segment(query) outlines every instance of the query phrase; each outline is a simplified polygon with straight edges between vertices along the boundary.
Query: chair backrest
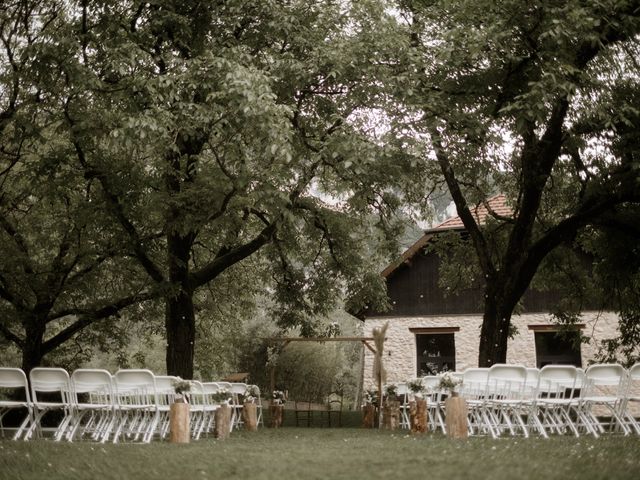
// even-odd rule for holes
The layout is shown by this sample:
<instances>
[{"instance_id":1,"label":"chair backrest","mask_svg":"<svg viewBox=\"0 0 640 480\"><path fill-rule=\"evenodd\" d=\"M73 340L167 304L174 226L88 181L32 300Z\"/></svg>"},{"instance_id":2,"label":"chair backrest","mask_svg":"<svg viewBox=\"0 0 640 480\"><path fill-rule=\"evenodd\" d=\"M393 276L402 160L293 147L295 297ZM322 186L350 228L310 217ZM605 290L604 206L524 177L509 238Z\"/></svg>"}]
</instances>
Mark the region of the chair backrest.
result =
<instances>
[{"instance_id":1,"label":"chair backrest","mask_svg":"<svg viewBox=\"0 0 640 480\"><path fill-rule=\"evenodd\" d=\"M113 380L112 375L108 371L101 369L76 369L71 376L71 386L74 397L74 401L78 402L78 394L89 394L88 401L92 403L95 401L106 402L112 400L113 392Z\"/></svg>"},{"instance_id":2,"label":"chair backrest","mask_svg":"<svg viewBox=\"0 0 640 480\"><path fill-rule=\"evenodd\" d=\"M146 369L126 369L122 370L118 370L114 376L114 394L117 396L120 403L132 403L150 405L158 405L159 401L156 388L155 377L151 371Z\"/></svg>"},{"instance_id":3,"label":"chair backrest","mask_svg":"<svg viewBox=\"0 0 640 480\"><path fill-rule=\"evenodd\" d=\"M486 384L488 377L489 372L489 368L477 367L479 368L469 368L464 371L462 375L463 385L469 383L477 383Z\"/></svg>"},{"instance_id":4,"label":"chair backrest","mask_svg":"<svg viewBox=\"0 0 640 480\"><path fill-rule=\"evenodd\" d=\"M553 394L557 396L565 396L577 388L578 371L573 365L546 365L540 370L538 378L538 389L539 395L546 395Z\"/></svg>"},{"instance_id":5,"label":"chair backrest","mask_svg":"<svg viewBox=\"0 0 640 480\"><path fill-rule=\"evenodd\" d=\"M489 369L487 384L487 392L498 394L508 397L521 397L527 394L532 394L535 388L527 386L527 374L525 366L516 365L496 364Z\"/></svg>"},{"instance_id":6,"label":"chair backrest","mask_svg":"<svg viewBox=\"0 0 640 480\"><path fill-rule=\"evenodd\" d=\"M219 387L220 389L224 389L229 392L231 392L232 388L232 384L229 382L222 381L219 381L215 382L212 383L216 383Z\"/></svg>"},{"instance_id":7,"label":"chair backrest","mask_svg":"<svg viewBox=\"0 0 640 480\"><path fill-rule=\"evenodd\" d=\"M247 384L243 383L231 383L231 388L230 390L232 394L237 395L242 395L246 394Z\"/></svg>"},{"instance_id":8,"label":"chair backrest","mask_svg":"<svg viewBox=\"0 0 640 480\"><path fill-rule=\"evenodd\" d=\"M219 392L221 389L221 387L218 382L202 382L202 386L204 393L210 394L214 394Z\"/></svg>"},{"instance_id":9,"label":"chair backrest","mask_svg":"<svg viewBox=\"0 0 640 480\"><path fill-rule=\"evenodd\" d=\"M0 388L13 389L23 391L26 402L30 403L30 396L27 378L23 370L19 368L9 367L0 367Z\"/></svg>"},{"instance_id":10,"label":"chair backrest","mask_svg":"<svg viewBox=\"0 0 640 480\"><path fill-rule=\"evenodd\" d=\"M459 388L463 396L470 398L482 396L485 392L487 387L489 368L477 367L479 368L469 368L464 371L462 375L462 384Z\"/></svg>"},{"instance_id":11,"label":"chair backrest","mask_svg":"<svg viewBox=\"0 0 640 480\"><path fill-rule=\"evenodd\" d=\"M177 381L179 381L179 378L175 376L163 375L155 375L156 384L156 388L159 393L164 394L171 393L175 393L175 389L174 386Z\"/></svg>"},{"instance_id":12,"label":"chair backrest","mask_svg":"<svg viewBox=\"0 0 640 480\"><path fill-rule=\"evenodd\" d=\"M68 404L71 402L71 393L70 378L68 372L62 368L36 367L30 371L29 377L30 381L30 388L31 398L35 405L42 402L38 398L38 393L59 393L61 398L58 403L52 398L48 397L45 402L49 404L55 403Z\"/></svg>"},{"instance_id":13,"label":"chair backrest","mask_svg":"<svg viewBox=\"0 0 640 480\"><path fill-rule=\"evenodd\" d=\"M628 374L627 396L636 400L636 405L638 400L640 400L640 363L636 363L629 369Z\"/></svg>"},{"instance_id":14,"label":"chair backrest","mask_svg":"<svg viewBox=\"0 0 640 480\"><path fill-rule=\"evenodd\" d=\"M526 383L531 386L536 387L538 383L539 374L540 370L538 368L532 367L526 367L526 375L527 373Z\"/></svg>"},{"instance_id":15,"label":"chair backrest","mask_svg":"<svg viewBox=\"0 0 640 480\"><path fill-rule=\"evenodd\" d=\"M587 382L585 395L592 396L623 396L627 385L627 372L620 364L595 364L588 367L584 374Z\"/></svg>"},{"instance_id":16,"label":"chair backrest","mask_svg":"<svg viewBox=\"0 0 640 480\"><path fill-rule=\"evenodd\" d=\"M619 385L622 380L625 379L626 371L620 364L596 364L588 367L585 373L587 379L594 385L610 385L612 386Z\"/></svg>"},{"instance_id":17,"label":"chair backrest","mask_svg":"<svg viewBox=\"0 0 640 480\"><path fill-rule=\"evenodd\" d=\"M437 390L440 382L440 377L436 375L431 375L427 376L423 376L422 379L423 386L426 392L433 392Z\"/></svg>"}]
</instances>

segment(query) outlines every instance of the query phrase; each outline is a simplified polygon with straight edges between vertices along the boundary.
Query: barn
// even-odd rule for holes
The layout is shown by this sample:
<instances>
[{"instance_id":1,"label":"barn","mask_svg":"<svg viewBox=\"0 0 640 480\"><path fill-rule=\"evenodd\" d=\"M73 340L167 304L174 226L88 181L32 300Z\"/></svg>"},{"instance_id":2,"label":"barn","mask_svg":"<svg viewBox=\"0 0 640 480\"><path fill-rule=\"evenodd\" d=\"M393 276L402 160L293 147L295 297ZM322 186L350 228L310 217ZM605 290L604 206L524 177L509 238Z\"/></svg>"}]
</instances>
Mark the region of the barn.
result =
<instances>
[{"instance_id":1,"label":"barn","mask_svg":"<svg viewBox=\"0 0 640 480\"><path fill-rule=\"evenodd\" d=\"M364 323L364 336L371 336L374 329L388 323L384 356L384 360L388 373L388 382L400 382L420 376L434 374L448 370L459 371L478 366L479 340L482 321L482 289L472 288L448 295L439 284L439 256L430 246L438 236L448 232L465 233L461 218L454 217L429 230L402 254L401 260L388 266L382 273L386 280L391 309L385 312L365 311L361 313ZM509 340L507 362L532 367L541 367L548 364L571 364L584 367L595 357L601 340L616 336L618 321L617 313L593 309L583 311L580 321L562 335L555 334L561 329L553 321L551 312L558 298L556 292L528 290L523 299L523 310L511 318L517 333ZM488 199L489 208L500 215L509 215L510 210L503 194ZM365 351L363 375L365 389L374 386L372 376L373 353ZM473 212L479 223L484 223L488 216L488 209L481 203ZM579 332L590 338L589 344L577 341Z\"/></svg>"}]
</instances>

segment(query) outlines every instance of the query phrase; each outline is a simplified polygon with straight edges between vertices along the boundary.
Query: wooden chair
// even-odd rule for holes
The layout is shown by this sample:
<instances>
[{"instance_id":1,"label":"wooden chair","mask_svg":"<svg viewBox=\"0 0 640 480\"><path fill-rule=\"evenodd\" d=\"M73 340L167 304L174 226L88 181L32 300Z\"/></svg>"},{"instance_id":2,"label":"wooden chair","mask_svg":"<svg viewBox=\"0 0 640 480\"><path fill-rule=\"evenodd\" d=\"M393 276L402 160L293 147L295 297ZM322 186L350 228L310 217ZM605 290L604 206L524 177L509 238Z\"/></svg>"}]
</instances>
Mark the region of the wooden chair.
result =
<instances>
[{"instance_id":1,"label":"wooden chair","mask_svg":"<svg viewBox=\"0 0 640 480\"><path fill-rule=\"evenodd\" d=\"M342 392L332 392L327 399L327 409L325 413L326 415L326 427L332 427L332 418L337 420L337 426L341 427L342 423L341 423L343 404L343 396Z\"/></svg>"}]
</instances>

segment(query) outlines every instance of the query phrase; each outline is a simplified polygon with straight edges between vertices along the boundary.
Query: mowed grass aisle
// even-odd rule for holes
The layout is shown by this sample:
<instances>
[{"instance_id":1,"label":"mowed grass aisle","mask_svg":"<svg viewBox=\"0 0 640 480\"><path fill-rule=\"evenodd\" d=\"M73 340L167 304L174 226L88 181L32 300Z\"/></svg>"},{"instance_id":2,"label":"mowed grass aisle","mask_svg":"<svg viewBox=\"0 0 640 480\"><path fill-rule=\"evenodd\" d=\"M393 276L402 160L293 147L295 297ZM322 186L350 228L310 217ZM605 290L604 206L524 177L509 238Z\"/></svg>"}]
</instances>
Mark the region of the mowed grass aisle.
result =
<instances>
[{"instance_id":1,"label":"mowed grass aisle","mask_svg":"<svg viewBox=\"0 0 640 480\"><path fill-rule=\"evenodd\" d=\"M158 441L149 445L133 444L54 443L50 441L16 442L0 439L0 478L5 479L174 479L270 479L277 480L300 479L398 479L402 478L522 480L533 479L640 479L640 439L636 437L609 436L600 439L563 437L546 440L540 439L507 438L503 439L473 438L466 441L451 441L440 435L411 436L401 432L387 432L352 429L284 428L279 430L262 429L256 433L238 432L225 441L206 439L187 445L174 445Z\"/></svg>"}]
</instances>

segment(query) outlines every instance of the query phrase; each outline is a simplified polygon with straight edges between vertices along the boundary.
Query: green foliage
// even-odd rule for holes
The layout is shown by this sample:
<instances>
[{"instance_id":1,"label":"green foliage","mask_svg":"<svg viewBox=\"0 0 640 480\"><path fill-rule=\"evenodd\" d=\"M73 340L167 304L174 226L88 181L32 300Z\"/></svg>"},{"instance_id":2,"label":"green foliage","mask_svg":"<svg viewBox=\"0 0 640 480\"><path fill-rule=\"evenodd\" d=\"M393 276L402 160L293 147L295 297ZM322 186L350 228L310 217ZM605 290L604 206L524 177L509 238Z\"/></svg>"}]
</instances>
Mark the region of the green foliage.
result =
<instances>
[{"instance_id":1,"label":"green foliage","mask_svg":"<svg viewBox=\"0 0 640 480\"><path fill-rule=\"evenodd\" d=\"M19 222L30 251L8 242L2 242L6 276L4 301L16 308L15 291L36 298L46 289L31 292L22 285L39 283L25 275L25 262L37 260L36 281L42 272L60 273L56 286L43 301L50 307L45 317L29 320L33 332L22 331L23 320L2 315L3 333L26 352L25 336L34 341L31 364L69 340L100 342L101 333L73 336L85 327L143 300L162 299L166 304L167 341L171 353L186 352L181 364L169 367L188 371L196 335L192 319L216 304L222 307L211 319L199 318L198 341L208 342L194 354L203 374L213 374L236 362L202 354L219 346L210 334L226 336L240 315L249 313L259 284L282 328L301 327L306 334L314 330L315 316L328 313L345 294L356 308L385 296L376 269L396 250L402 204L418 197L422 176L408 156L379 141L366 120L390 101L382 82L391 49L385 43L397 33L393 17L385 13L384 2L272 2L164 2L160 5L122 0L115 2L34 2L34 10L21 8L21 1L4 11L2 28L12 36L4 45L2 72L3 106L2 128L3 144L3 204L13 225ZM257 281L248 292L233 294L242 306L220 300L225 289L243 275L253 275ZM241 273L225 273L254 254L261 257ZM73 335L53 337L73 325L73 313L80 317ZM131 309L130 319L146 321L144 313ZM130 357L137 364L146 362L142 351ZM414 171L416 187L408 188L406 177ZM20 300L40 308L43 302L29 298ZM362 239L375 239L364 249ZM73 264L65 274L60 264ZM115 321L112 335L121 336ZM73 245L64 240L73 232Z\"/></svg>"},{"instance_id":2,"label":"green foliage","mask_svg":"<svg viewBox=\"0 0 640 480\"><path fill-rule=\"evenodd\" d=\"M639 18L635 2L542 1L527 5L517 1L496 2L482 1L403 1L399 2L399 24L406 32L399 63L406 66L392 85L395 97L404 109L393 127L401 135L413 134L423 148L411 145L411 152L419 152L426 172L437 166L469 234L469 242L478 261L469 261L463 249L454 248L443 268L443 281L452 288L460 284L460 279L479 278L485 283L485 314L479 359L483 367L506 359L508 321L545 258L558 246L571 243L581 232L623 215L624 210L640 202L637 161L638 95L640 88L637 73ZM470 211L496 193L506 194L513 212L508 219L490 211L490 222L480 227ZM581 289L582 301L574 295L570 307L575 311L583 307L587 289ZM477 264L482 275L467 271ZM537 284L545 282L539 274ZM454 268L461 261L464 268Z\"/></svg>"}]
</instances>

